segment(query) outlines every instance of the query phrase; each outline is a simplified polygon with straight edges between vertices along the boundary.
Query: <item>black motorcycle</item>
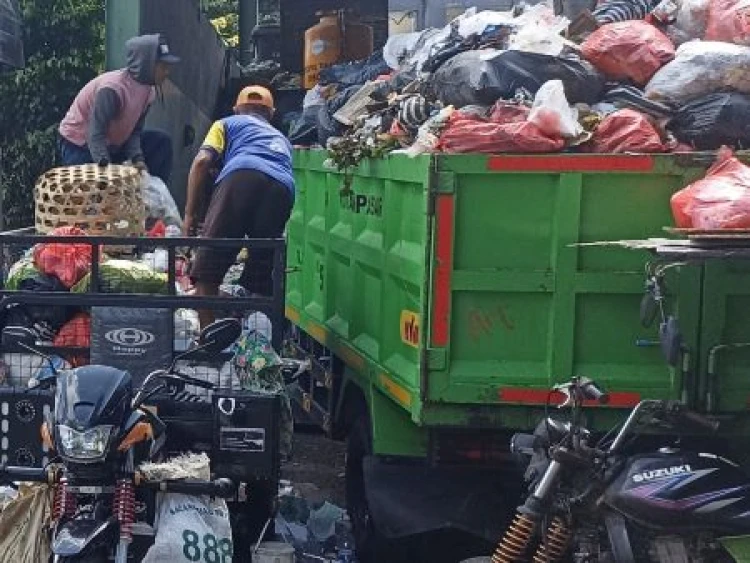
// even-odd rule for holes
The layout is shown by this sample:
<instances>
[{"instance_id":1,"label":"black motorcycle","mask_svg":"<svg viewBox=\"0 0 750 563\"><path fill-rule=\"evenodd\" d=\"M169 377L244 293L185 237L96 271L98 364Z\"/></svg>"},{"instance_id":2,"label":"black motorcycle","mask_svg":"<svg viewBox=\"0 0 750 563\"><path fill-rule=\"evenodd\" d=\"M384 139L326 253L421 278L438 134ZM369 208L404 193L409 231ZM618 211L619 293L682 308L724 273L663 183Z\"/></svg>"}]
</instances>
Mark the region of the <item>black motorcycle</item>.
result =
<instances>
[{"instance_id":1,"label":"black motorcycle","mask_svg":"<svg viewBox=\"0 0 750 563\"><path fill-rule=\"evenodd\" d=\"M613 431L596 441L582 423L585 403L606 403L607 395L587 378L574 378L570 382L552 389L566 396L562 406L571 407L571 416L565 420L546 416L532 434L515 434L511 442L511 451L528 462L525 477L530 493L503 537L492 557L493 563L524 561L544 563L566 560L577 562L603 562L718 563L747 560L750 553L750 477L735 463L718 455L665 447L649 453L624 453L629 441L639 435L636 429L665 425L672 429L700 427L707 432L716 431L719 423L686 409L683 404L671 401L645 400L636 406L612 440Z\"/></svg>"},{"instance_id":2,"label":"black motorcycle","mask_svg":"<svg viewBox=\"0 0 750 563\"><path fill-rule=\"evenodd\" d=\"M213 384L177 373L174 368L178 361L204 356L217 356L241 335L241 324L231 318L212 323L202 331L196 347L178 356L169 369L151 373L136 393L129 373L112 367L93 365L57 372L51 360L36 346L35 335L26 328L10 327L3 330L2 339L4 348L19 348L49 359L50 375L36 380L36 388L55 388L55 408L41 428L42 440L55 457L46 469L0 466L0 479L4 482L45 482L54 487L51 534L51 548L54 563L114 561L120 563L140 560L153 542L153 498L156 491L229 498L235 494L236 484L227 478L213 481L189 480L151 482L136 470L142 461L158 460L166 439L166 426L153 411L143 405L152 397L168 389L188 385L212 390Z\"/></svg>"}]
</instances>

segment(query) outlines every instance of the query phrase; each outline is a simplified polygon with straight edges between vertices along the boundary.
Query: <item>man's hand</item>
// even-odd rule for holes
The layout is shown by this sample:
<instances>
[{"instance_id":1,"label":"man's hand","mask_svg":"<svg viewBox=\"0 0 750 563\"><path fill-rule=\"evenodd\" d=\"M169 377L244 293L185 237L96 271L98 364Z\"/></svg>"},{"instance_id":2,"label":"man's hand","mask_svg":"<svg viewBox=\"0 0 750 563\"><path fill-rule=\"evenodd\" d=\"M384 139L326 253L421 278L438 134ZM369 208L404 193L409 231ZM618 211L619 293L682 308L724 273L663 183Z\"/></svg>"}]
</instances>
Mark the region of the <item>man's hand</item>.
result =
<instances>
[{"instance_id":1,"label":"man's hand","mask_svg":"<svg viewBox=\"0 0 750 563\"><path fill-rule=\"evenodd\" d=\"M196 220L190 216L186 216L183 225L183 235L187 237L194 236L198 225Z\"/></svg>"}]
</instances>

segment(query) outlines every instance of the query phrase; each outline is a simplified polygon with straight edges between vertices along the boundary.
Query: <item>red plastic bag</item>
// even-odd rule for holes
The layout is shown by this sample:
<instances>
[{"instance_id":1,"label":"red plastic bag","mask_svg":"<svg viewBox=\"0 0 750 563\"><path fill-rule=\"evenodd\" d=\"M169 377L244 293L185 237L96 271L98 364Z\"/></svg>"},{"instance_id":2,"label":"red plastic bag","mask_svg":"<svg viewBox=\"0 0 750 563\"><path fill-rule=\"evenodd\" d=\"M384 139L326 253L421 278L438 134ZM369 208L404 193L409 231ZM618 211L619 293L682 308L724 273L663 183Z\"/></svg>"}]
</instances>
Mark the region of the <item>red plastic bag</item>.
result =
<instances>
[{"instance_id":1,"label":"red plastic bag","mask_svg":"<svg viewBox=\"0 0 750 563\"><path fill-rule=\"evenodd\" d=\"M43 273L57 277L65 287L70 288L83 278L90 270L92 258L92 249L90 244L60 243L43 243L35 246L33 253L34 264ZM60 227L52 231L50 235L66 235L81 236L87 234L82 230L76 227Z\"/></svg>"},{"instance_id":2,"label":"red plastic bag","mask_svg":"<svg viewBox=\"0 0 750 563\"><path fill-rule=\"evenodd\" d=\"M90 316L85 313L79 313L63 326L53 340L54 347L77 347L90 348ZM87 359L85 355L65 354L68 357L64 358L74 367L76 367L87 364Z\"/></svg>"},{"instance_id":3,"label":"red plastic bag","mask_svg":"<svg viewBox=\"0 0 750 563\"><path fill-rule=\"evenodd\" d=\"M503 100L498 100L492 108L489 119L493 123L514 123L526 121L528 119L530 112L530 108L526 106L518 104L514 104Z\"/></svg>"},{"instance_id":4,"label":"red plastic bag","mask_svg":"<svg viewBox=\"0 0 750 563\"><path fill-rule=\"evenodd\" d=\"M666 148L658 132L646 116L636 111L628 109L623 109L612 113L601 122L595 131L590 144L591 152L602 153L623 153L627 152L650 153L666 152Z\"/></svg>"},{"instance_id":5,"label":"red plastic bag","mask_svg":"<svg viewBox=\"0 0 750 563\"><path fill-rule=\"evenodd\" d=\"M739 161L728 147L722 147L715 163L708 169L706 176L673 195L671 199L671 206L676 225L681 228L712 229L721 229L750 228L750 168Z\"/></svg>"},{"instance_id":6,"label":"red plastic bag","mask_svg":"<svg viewBox=\"0 0 750 563\"><path fill-rule=\"evenodd\" d=\"M656 72L675 57L675 48L669 38L652 25L640 20L613 23L604 25L590 35L581 47L583 56L611 80L630 80L640 86L646 85Z\"/></svg>"},{"instance_id":7,"label":"red plastic bag","mask_svg":"<svg viewBox=\"0 0 750 563\"><path fill-rule=\"evenodd\" d=\"M750 0L710 0L708 15L708 23L704 39L711 41L719 41L743 45L750 45Z\"/></svg>"},{"instance_id":8,"label":"red plastic bag","mask_svg":"<svg viewBox=\"0 0 750 563\"><path fill-rule=\"evenodd\" d=\"M537 125L529 122L503 124L463 120L454 125L449 125L440 138L439 148L448 153L467 153L471 152L484 153L540 153L561 151L564 146L564 141L560 138L551 138L544 135Z\"/></svg>"},{"instance_id":9,"label":"red plastic bag","mask_svg":"<svg viewBox=\"0 0 750 563\"><path fill-rule=\"evenodd\" d=\"M450 121L440 137L438 148L444 152L451 153L534 153L559 152L564 146L563 138L556 138L545 135L536 124L526 121L521 121L522 112L509 112L507 116L519 121L511 122L494 122L466 116L451 117ZM491 119L500 119L501 110L496 106Z\"/></svg>"}]
</instances>

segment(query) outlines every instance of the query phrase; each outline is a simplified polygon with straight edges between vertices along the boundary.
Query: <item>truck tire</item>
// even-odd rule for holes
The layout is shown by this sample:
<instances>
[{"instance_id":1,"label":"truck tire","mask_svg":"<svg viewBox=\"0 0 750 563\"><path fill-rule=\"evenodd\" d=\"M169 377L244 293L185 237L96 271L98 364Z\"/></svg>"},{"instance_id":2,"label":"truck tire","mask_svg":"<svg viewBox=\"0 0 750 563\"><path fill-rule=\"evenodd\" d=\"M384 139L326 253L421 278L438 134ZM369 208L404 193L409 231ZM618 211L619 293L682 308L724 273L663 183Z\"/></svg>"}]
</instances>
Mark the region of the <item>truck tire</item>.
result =
<instances>
[{"instance_id":1,"label":"truck tire","mask_svg":"<svg viewBox=\"0 0 750 563\"><path fill-rule=\"evenodd\" d=\"M365 484L363 468L364 457L372 453L372 444L369 417L365 414L358 417L352 425L347 436L346 461L345 473L346 481L345 491L346 495L347 510L352 524L352 528L358 560L362 563L380 563L390 560L390 547L386 539L379 534L370 514L365 491Z\"/></svg>"}]
</instances>

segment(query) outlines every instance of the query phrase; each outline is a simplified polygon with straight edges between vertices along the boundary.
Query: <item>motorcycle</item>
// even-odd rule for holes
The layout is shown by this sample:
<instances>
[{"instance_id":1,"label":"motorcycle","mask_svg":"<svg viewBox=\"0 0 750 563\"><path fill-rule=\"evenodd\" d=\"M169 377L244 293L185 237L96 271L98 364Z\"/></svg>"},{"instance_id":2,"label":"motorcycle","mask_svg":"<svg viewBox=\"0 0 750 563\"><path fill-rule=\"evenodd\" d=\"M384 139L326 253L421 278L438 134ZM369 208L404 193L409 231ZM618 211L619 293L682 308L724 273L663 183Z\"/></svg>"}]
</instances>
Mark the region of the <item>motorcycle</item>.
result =
<instances>
[{"instance_id":1,"label":"motorcycle","mask_svg":"<svg viewBox=\"0 0 750 563\"><path fill-rule=\"evenodd\" d=\"M691 411L677 401L643 400L633 409L613 439L614 429L596 442L582 421L586 404L606 403L608 396L594 382L586 378L577 377L552 389L560 394L561 408L570 407L570 416L565 419L546 415L532 434L515 434L511 440L511 451L526 463L525 479L530 492L492 555L492 563L507 563L526 560L541 563L569 560L577 563L598 562L718 563L747 560L750 547L750 477L734 462L718 455L667 447L644 453L644 448L634 448L635 454L626 447L647 429L663 425L670 429L693 426L709 433L718 430L719 422Z\"/></svg>"},{"instance_id":2,"label":"motorcycle","mask_svg":"<svg viewBox=\"0 0 750 563\"><path fill-rule=\"evenodd\" d=\"M177 356L169 368L151 373L136 393L129 372L107 366L91 365L57 372L53 362L37 347L34 333L22 327L7 327L1 332L4 349L19 348L45 358L52 369L33 383L36 389L55 388L55 407L41 426L42 441L56 456L46 468L0 466L0 479L4 482L44 482L54 488L51 528L51 550L54 563L96 563L110 561L113 555L116 563L140 560L153 542L153 509L155 491L230 498L236 491L236 484L229 479L199 480L148 481L137 469L141 461L157 461L166 441L167 427L145 403L160 392L189 385L212 390L214 384L177 373L175 367L180 360L193 359L201 355L216 356L237 340L241 333L241 324L231 318L212 323L202 331L196 347Z\"/></svg>"}]
</instances>

